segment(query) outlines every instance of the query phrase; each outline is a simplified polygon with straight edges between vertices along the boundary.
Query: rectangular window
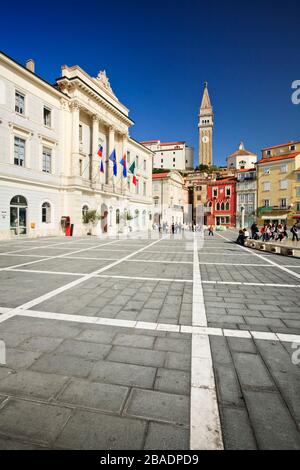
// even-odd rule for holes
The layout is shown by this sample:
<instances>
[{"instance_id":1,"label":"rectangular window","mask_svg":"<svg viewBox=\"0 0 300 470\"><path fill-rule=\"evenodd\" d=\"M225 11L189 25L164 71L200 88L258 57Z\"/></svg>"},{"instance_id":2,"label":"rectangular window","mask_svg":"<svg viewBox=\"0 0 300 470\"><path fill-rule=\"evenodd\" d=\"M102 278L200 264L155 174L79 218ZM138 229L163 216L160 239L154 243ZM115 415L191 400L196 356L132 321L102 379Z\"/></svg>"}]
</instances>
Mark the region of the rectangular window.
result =
<instances>
[{"instance_id":1,"label":"rectangular window","mask_svg":"<svg viewBox=\"0 0 300 470\"><path fill-rule=\"evenodd\" d=\"M143 165L143 170L146 171L147 166L146 165L146 161L144 158Z\"/></svg>"},{"instance_id":2,"label":"rectangular window","mask_svg":"<svg viewBox=\"0 0 300 470\"><path fill-rule=\"evenodd\" d=\"M263 172L264 170L264 174L270 174L270 168L268 167L269 168L264 168Z\"/></svg>"},{"instance_id":3,"label":"rectangular window","mask_svg":"<svg viewBox=\"0 0 300 470\"><path fill-rule=\"evenodd\" d=\"M270 182L264 182L263 185L263 191L269 191L270 189Z\"/></svg>"},{"instance_id":4,"label":"rectangular window","mask_svg":"<svg viewBox=\"0 0 300 470\"><path fill-rule=\"evenodd\" d=\"M280 184L280 189L283 190L288 188L288 181L286 180L280 180L279 186Z\"/></svg>"},{"instance_id":5,"label":"rectangular window","mask_svg":"<svg viewBox=\"0 0 300 470\"><path fill-rule=\"evenodd\" d=\"M300 173L297 173L296 176L296 181L299 182L300 182Z\"/></svg>"},{"instance_id":6,"label":"rectangular window","mask_svg":"<svg viewBox=\"0 0 300 470\"><path fill-rule=\"evenodd\" d=\"M296 187L296 196L300 196L300 187Z\"/></svg>"},{"instance_id":7,"label":"rectangular window","mask_svg":"<svg viewBox=\"0 0 300 470\"><path fill-rule=\"evenodd\" d=\"M161 159L161 164L163 164L163 159Z\"/></svg>"},{"instance_id":8,"label":"rectangular window","mask_svg":"<svg viewBox=\"0 0 300 470\"><path fill-rule=\"evenodd\" d=\"M288 170L288 165L286 164L282 164L280 167L280 173L286 173Z\"/></svg>"},{"instance_id":9,"label":"rectangular window","mask_svg":"<svg viewBox=\"0 0 300 470\"><path fill-rule=\"evenodd\" d=\"M52 164L51 159L52 161L52 150L48 148L44 147L43 148L43 156L42 167L42 171L47 173L51 173Z\"/></svg>"},{"instance_id":10,"label":"rectangular window","mask_svg":"<svg viewBox=\"0 0 300 470\"><path fill-rule=\"evenodd\" d=\"M228 198L231 194L231 189L232 188L228 187L226 189L226 196L228 196Z\"/></svg>"},{"instance_id":11,"label":"rectangular window","mask_svg":"<svg viewBox=\"0 0 300 470\"><path fill-rule=\"evenodd\" d=\"M139 157L140 156L136 155L136 169L140 168L139 167Z\"/></svg>"},{"instance_id":12,"label":"rectangular window","mask_svg":"<svg viewBox=\"0 0 300 470\"><path fill-rule=\"evenodd\" d=\"M295 145L291 145L290 148L291 151L295 151L295 147L296 149Z\"/></svg>"},{"instance_id":13,"label":"rectangular window","mask_svg":"<svg viewBox=\"0 0 300 470\"><path fill-rule=\"evenodd\" d=\"M217 188L213 188L213 197L217 197L218 195L218 189Z\"/></svg>"},{"instance_id":14,"label":"rectangular window","mask_svg":"<svg viewBox=\"0 0 300 470\"><path fill-rule=\"evenodd\" d=\"M82 159L79 159L79 175L82 176L83 174L83 163Z\"/></svg>"},{"instance_id":15,"label":"rectangular window","mask_svg":"<svg viewBox=\"0 0 300 470\"><path fill-rule=\"evenodd\" d=\"M300 212L300 202L297 202L296 204L296 208L297 212Z\"/></svg>"},{"instance_id":16,"label":"rectangular window","mask_svg":"<svg viewBox=\"0 0 300 470\"><path fill-rule=\"evenodd\" d=\"M139 194L139 181L137 178L136 183L136 194Z\"/></svg>"},{"instance_id":17,"label":"rectangular window","mask_svg":"<svg viewBox=\"0 0 300 470\"><path fill-rule=\"evenodd\" d=\"M15 137L14 140L14 164L20 166L25 166L25 140L18 137Z\"/></svg>"},{"instance_id":18,"label":"rectangular window","mask_svg":"<svg viewBox=\"0 0 300 470\"><path fill-rule=\"evenodd\" d=\"M49 108L45 107L44 106L43 113L43 121L45 126L50 127L51 127L51 110Z\"/></svg>"},{"instance_id":19,"label":"rectangular window","mask_svg":"<svg viewBox=\"0 0 300 470\"><path fill-rule=\"evenodd\" d=\"M79 142L82 143L83 141L83 129L81 124L79 124Z\"/></svg>"},{"instance_id":20,"label":"rectangular window","mask_svg":"<svg viewBox=\"0 0 300 470\"><path fill-rule=\"evenodd\" d=\"M130 161L130 151L127 151L127 165L129 169Z\"/></svg>"},{"instance_id":21,"label":"rectangular window","mask_svg":"<svg viewBox=\"0 0 300 470\"><path fill-rule=\"evenodd\" d=\"M143 185L143 196L146 196L146 182L144 182Z\"/></svg>"},{"instance_id":22,"label":"rectangular window","mask_svg":"<svg viewBox=\"0 0 300 470\"><path fill-rule=\"evenodd\" d=\"M267 156L271 156L271 150L267 150L267 154L266 152Z\"/></svg>"},{"instance_id":23,"label":"rectangular window","mask_svg":"<svg viewBox=\"0 0 300 470\"><path fill-rule=\"evenodd\" d=\"M270 200L264 200L264 207L269 207L270 205Z\"/></svg>"},{"instance_id":24,"label":"rectangular window","mask_svg":"<svg viewBox=\"0 0 300 470\"><path fill-rule=\"evenodd\" d=\"M177 159L173 158L173 162L177 161L175 160Z\"/></svg>"},{"instance_id":25,"label":"rectangular window","mask_svg":"<svg viewBox=\"0 0 300 470\"><path fill-rule=\"evenodd\" d=\"M25 95L17 91L15 93L15 111L20 114L25 114Z\"/></svg>"},{"instance_id":26,"label":"rectangular window","mask_svg":"<svg viewBox=\"0 0 300 470\"><path fill-rule=\"evenodd\" d=\"M287 199L285 198L281 198L280 201L280 208L283 209L287 208Z\"/></svg>"}]
</instances>

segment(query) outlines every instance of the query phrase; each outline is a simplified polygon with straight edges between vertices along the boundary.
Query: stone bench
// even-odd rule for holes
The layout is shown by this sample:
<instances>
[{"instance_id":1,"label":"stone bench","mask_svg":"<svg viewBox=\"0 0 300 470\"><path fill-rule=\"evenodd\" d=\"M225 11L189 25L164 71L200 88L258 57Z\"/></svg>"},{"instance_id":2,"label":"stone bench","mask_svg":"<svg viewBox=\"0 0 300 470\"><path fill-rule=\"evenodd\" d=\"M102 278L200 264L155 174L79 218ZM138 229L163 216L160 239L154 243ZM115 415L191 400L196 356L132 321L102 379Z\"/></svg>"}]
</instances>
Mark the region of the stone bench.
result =
<instances>
[{"instance_id":1,"label":"stone bench","mask_svg":"<svg viewBox=\"0 0 300 470\"><path fill-rule=\"evenodd\" d=\"M269 242L263 242L259 240L250 239L248 238L245 242L245 246L262 251L270 252L276 254L278 254L286 256L297 256L295 253L298 252L298 256L300 255L300 247L299 245L299 249L286 245L279 245Z\"/></svg>"}]
</instances>

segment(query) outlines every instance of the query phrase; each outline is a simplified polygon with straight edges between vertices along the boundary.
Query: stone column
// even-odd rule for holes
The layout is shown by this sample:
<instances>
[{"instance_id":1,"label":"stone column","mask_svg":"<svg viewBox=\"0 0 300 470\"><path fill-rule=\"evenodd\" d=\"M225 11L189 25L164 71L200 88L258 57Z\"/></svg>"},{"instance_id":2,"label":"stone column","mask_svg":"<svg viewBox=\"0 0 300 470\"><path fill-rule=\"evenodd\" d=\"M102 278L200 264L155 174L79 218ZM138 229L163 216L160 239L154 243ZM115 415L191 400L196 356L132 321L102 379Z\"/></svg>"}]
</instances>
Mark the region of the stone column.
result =
<instances>
[{"instance_id":1,"label":"stone column","mask_svg":"<svg viewBox=\"0 0 300 470\"><path fill-rule=\"evenodd\" d=\"M97 155L99 143L99 119L97 115L93 115L92 120L92 134L91 163L90 168L91 166L91 171L90 178L92 182L92 183L96 183L100 181L100 177L98 177L100 174L100 169L99 169L101 161L101 158Z\"/></svg>"},{"instance_id":2,"label":"stone column","mask_svg":"<svg viewBox=\"0 0 300 470\"><path fill-rule=\"evenodd\" d=\"M127 134L122 134L122 146L121 148L122 154L120 157L120 161L126 154L126 159L127 157ZM126 180L123 176L123 169L122 167L121 182L121 192L122 194L126 194L128 185L127 184L127 178ZM127 164L127 175L128 173L128 162L126 162Z\"/></svg>"},{"instance_id":3,"label":"stone column","mask_svg":"<svg viewBox=\"0 0 300 470\"><path fill-rule=\"evenodd\" d=\"M78 102L74 101L71 105L72 117L72 151L71 172L72 176L79 176L79 112L80 108Z\"/></svg>"},{"instance_id":4,"label":"stone column","mask_svg":"<svg viewBox=\"0 0 300 470\"><path fill-rule=\"evenodd\" d=\"M113 126L109 126L108 143L108 149L106 157L105 174L106 175L105 180L106 184L113 186L113 164L109 159L110 156L115 146L115 130Z\"/></svg>"}]
</instances>

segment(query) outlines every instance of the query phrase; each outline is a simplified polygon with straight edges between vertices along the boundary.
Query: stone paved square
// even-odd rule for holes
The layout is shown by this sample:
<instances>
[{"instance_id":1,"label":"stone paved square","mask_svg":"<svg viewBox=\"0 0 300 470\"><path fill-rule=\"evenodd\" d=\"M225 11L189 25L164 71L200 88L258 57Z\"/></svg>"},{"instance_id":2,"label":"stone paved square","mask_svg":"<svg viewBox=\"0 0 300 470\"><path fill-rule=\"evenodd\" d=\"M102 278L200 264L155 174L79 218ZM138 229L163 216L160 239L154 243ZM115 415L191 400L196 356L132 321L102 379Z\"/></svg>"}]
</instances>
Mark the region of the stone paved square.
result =
<instances>
[{"instance_id":1,"label":"stone paved square","mask_svg":"<svg viewBox=\"0 0 300 470\"><path fill-rule=\"evenodd\" d=\"M44 249L41 240L35 240L28 247L26 242L16 241L10 245L1 244L0 269L0 339L6 344L6 364L0 364L0 449L104 449L187 450L198 439L198 448L204 445L199 434L195 430L201 423L218 427L223 449L300 449L300 366L293 361L297 354L292 338L297 338L300 333L299 303L300 299L299 260L268 254L263 259L250 252L245 253L233 243L234 233L228 232L225 239L216 235L213 241L205 238L202 247L193 251L185 240L159 239L151 247L149 240L118 240L105 247L105 241L94 238L74 238L65 245L56 245L64 240L57 238L48 240L50 248ZM210 408L216 406L217 420L211 421ZM213 389L198 396L196 391L210 388L213 383ZM203 307L207 326L200 322ZM199 272L201 288L195 280ZM192 427L197 416L202 420ZM17 249L17 254L4 254ZM287 335L280 341L279 334Z\"/></svg>"}]
</instances>

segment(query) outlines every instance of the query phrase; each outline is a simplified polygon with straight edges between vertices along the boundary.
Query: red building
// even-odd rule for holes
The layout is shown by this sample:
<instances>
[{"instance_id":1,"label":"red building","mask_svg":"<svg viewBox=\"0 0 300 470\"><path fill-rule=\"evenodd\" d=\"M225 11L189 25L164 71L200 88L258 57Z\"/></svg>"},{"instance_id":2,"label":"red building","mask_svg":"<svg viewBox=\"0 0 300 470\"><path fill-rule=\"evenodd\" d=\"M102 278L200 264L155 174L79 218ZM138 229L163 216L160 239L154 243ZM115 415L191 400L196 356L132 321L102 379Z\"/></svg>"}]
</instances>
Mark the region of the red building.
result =
<instances>
[{"instance_id":1,"label":"red building","mask_svg":"<svg viewBox=\"0 0 300 470\"><path fill-rule=\"evenodd\" d=\"M236 226L236 181L234 177L229 177L213 181L209 181L207 184L207 197L206 220L207 225L219 226L234 227Z\"/></svg>"}]
</instances>

